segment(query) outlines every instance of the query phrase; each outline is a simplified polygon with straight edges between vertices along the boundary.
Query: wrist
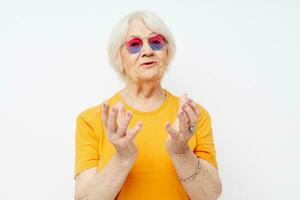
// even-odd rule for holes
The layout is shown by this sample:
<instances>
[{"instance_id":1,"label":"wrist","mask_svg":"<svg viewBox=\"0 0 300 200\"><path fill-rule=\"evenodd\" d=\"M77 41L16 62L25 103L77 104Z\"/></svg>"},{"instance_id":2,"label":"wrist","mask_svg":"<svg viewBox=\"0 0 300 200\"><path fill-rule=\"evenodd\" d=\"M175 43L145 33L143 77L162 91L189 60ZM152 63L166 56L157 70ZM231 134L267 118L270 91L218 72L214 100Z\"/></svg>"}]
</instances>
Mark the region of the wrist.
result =
<instances>
[{"instance_id":1,"label":"wrist","mask_svg":"<svg viewBox=\"0 0 300 200\"><path fill-rule=\"evenodd\" d=\"M175 156L182 156L186 154L190 151L190 149L188 145L189 144L186 144L180 147L175 148L177 149L169 149L168 152L170 155Z\"/></svg>"}]
</instances>

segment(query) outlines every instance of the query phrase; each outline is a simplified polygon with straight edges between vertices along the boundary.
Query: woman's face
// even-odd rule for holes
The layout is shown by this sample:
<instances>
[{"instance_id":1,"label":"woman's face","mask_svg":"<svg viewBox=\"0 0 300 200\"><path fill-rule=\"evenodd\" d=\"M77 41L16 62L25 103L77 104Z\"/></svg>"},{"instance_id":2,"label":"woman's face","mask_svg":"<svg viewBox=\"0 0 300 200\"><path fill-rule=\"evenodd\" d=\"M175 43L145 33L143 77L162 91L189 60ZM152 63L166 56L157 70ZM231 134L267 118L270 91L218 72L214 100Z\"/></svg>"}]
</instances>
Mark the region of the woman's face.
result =
<instances>
[{"instance_id":1,"label":"woman's face","mask_svg":"<svg viewBox=\"0 0 300 200\"><path fill-rule=\"evenodd\" d=\"M167 55L168 57L167 43L163 48L159 50L152 50L148 43L148 38L157 34L152 31L140 20L135 20L130 23L129 28L124 44L121 48L121 64L119 68L128 78L134 81L159 81L162 77L166 69L167 65ZM136 37L142 38L143 45L139 52L135 53L130 53L127 48L125 42L130 40Z\"/></svg>"}]
</instances>

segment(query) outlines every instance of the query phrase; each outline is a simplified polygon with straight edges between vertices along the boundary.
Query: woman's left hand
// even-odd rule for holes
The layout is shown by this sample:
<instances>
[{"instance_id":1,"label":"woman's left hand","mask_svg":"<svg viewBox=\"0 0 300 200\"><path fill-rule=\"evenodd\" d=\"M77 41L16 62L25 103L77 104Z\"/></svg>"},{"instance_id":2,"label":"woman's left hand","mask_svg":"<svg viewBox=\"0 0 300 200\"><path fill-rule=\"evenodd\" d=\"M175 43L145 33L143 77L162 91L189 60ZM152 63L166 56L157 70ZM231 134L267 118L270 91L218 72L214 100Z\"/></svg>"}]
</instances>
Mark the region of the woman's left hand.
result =
<instances>
[{"instance_id":1,"label":"woman's left hand","mask_svg":"<svg viewBox=\"0 0 300 200\"><path fill-rule=\"evenodd\" d=\"M187 97L188 96L184 95L180 97L180 103L178 111L178 115L172 127L168 121L165 126L165 127L167 131L169 134L166 144L167 149L169 153L174 154L183 154L189 150L188 143L189 140L193 135L197 129L198 119L199 121L200 115L200 111L197 105L191 98L187 98ZM194 126L193 131L189 130L190 126Z\"/></svg>"}]
</instances>

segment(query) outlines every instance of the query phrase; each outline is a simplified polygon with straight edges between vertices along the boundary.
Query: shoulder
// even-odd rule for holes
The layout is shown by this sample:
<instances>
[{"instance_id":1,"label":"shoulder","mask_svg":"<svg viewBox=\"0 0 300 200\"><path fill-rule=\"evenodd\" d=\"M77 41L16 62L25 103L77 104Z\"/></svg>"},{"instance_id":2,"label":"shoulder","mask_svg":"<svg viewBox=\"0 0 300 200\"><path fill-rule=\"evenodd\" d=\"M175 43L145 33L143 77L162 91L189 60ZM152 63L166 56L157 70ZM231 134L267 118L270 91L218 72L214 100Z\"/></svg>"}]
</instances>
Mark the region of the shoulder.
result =
<instances>
[{"instance_id":1,"label":"shoulder","mask_svg":"<svg viewBox=\"0 0 300 200\"><path fill-rule=\"evenodd\" d=\"M93 123L93 121L94 121L100 116L101 110L101 104L97 104L99 105L93 105L95 106L88 107L83 110L78 114L77 118L80 118L84 120L89 123Z\"/></svg>"},{"instance_id":2,"label":"shoulder","mask_svg":"<svg viewBox=\"0 0 300 200\"><path fill-rule=\"evenodd\" d=\"M107 103L112 104L115 100L116 102L117 93L116 93L111 96L105 99L97 104L91 106L86 108L79 112L78 116L77 114L77 118L81 119L85 121L89 124L93 124L101 122L101 120L102 104L105 102L109 102Z\"/></svg>"}]
</instances>

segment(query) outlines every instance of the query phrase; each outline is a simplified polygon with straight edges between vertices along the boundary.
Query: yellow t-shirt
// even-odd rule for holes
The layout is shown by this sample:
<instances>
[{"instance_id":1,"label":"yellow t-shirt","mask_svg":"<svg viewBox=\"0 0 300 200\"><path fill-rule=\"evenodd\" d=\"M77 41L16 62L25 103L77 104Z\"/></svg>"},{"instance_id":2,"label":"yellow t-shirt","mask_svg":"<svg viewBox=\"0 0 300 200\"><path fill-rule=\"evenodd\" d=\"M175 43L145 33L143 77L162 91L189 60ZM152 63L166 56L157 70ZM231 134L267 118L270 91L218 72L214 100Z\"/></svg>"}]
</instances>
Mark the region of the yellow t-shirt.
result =
<instances>
[{"instance_id":1,"label":"yellow t-shirt","mask_svg":"<svg viewBox=\"0 0 300 200\"><path fill-rule=\"evenodd\" d=\"M110 107L118 101L122 102L126 109L133 111L133 116L129 124L129 128L132 128L140 119L143 123L142 128L135 138L135 142L138 148L138 155L134 165L128 175L127 178L116 199L121 200L148 200L167 200L165 199L180 200L189 199L181 184L169 155L166 150L166 141L168 134L164 127L166 121L173 123L177 116L179 101L179 97L172 94L165 88L166 98L163 104L153 111L149 112L138 111L125 103L120 94L120 91L108 99ZM100 172L110 160L115 153L115 149L106 136L105 129L101 116L101 106L97 105L89 108L80 113L76 122L76 145L75 168L75 176L84 170L93 167L97 167ZM209 113L203 107L197 103L198 107L200 108L201 114L198 126L195 133L188 143L190 147L196 155L208 161L217 168L216 155Z\"/></svg>"}]
</instances>

